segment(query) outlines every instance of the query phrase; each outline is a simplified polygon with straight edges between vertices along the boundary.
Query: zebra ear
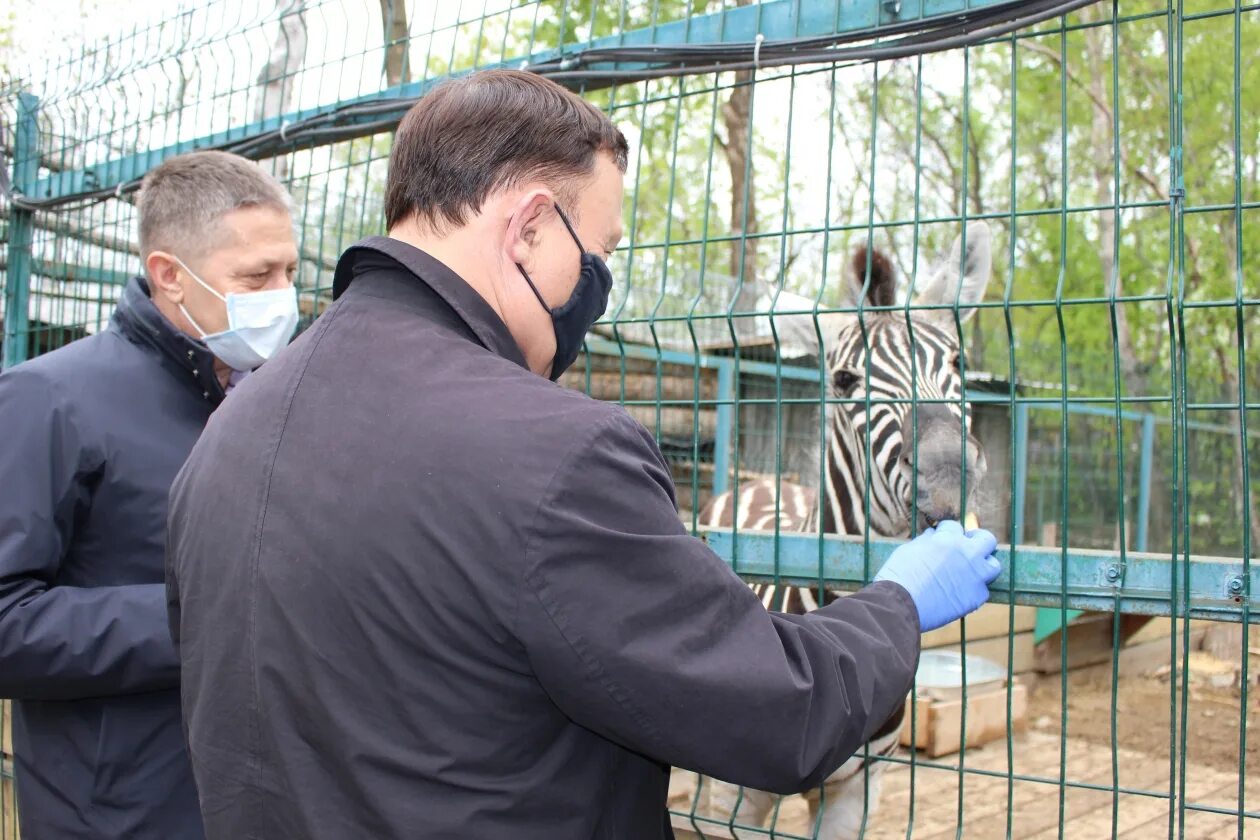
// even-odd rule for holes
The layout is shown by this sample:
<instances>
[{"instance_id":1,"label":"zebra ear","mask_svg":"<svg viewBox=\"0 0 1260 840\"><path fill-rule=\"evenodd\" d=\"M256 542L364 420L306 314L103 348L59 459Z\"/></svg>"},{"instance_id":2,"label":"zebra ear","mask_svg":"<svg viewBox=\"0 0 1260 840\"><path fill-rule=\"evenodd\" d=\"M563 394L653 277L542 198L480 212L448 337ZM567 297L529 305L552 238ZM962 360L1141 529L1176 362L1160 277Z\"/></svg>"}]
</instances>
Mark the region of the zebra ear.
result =
<instances>
[{"instance_id":1,"label":"zebra ear","mask_svg":"<svg viewBox=\"0 0 1260 840\"><path fill-rule=\"evenodd\" d=\"M991 229L985 221L974 221L966 227L966 255L962 255L963 237L955 239L948 258L931 278L919 288L914 304L923 306L948 305L950 309L932 310L930 317L953 324L954 318L953 306L957 304L959 320L964 323L976 313L976 304L983 300L991 275Z\"/></svg>"},{"instance_id":2,"label":"zebra ear","mask_svg":"<svg viewBox=\"0 0 1260 840\"><path fill-rule=\"evenodd\" d=\"M847 314L825 312L814 314L819 307L814 299L782 290L776 299L771 316L783 356L787 358L825 355L827 343L837 336ZM820 349L818 338L821 332L824 344Z\"/></svg>"}]
</instances>

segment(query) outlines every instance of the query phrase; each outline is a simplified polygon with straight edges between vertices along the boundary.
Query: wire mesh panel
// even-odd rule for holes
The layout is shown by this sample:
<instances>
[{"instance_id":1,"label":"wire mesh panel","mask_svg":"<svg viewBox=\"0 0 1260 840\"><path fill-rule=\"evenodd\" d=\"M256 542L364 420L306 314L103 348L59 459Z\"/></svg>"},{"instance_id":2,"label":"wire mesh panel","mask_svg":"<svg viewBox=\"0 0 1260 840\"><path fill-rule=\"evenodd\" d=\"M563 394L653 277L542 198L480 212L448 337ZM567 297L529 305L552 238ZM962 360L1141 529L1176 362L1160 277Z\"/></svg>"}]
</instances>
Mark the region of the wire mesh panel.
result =
<instances>
[{"instance_id":1,"label":"wire mesh panel","mask_svg":"<svg viewBox=\"0 0 1260 840\"><path fill-rule=\"evenodd\" d=\"M224 148L262 161L291 188L297 210L303 326L325 308L337 255L359 237L379 232L392 131L406 109L442 79L487 66L525 67L574 88L611 115L630 140L625 239L612 260L616 283L608 311L562 384L620 404L654 433L672 465L682 516L747 581L850 590L869 580L898 541L944 514L975 514L1007 543L993 602L969 620L925 636L920 677L900 722L817 792L779 798L675 770L668 805L679 837L1233 837L1260 833L1251 632L1260 466L1260 110L1250 106L1260 82L1260 6L1235 1L733 0L370 2L282 0L273 9L237 0L117 10L123 31L7 72L4 113L4 365L12 365L104 328L123 282L139 270L134 203L140 177L167 156L196 148ZM952 422L959 483L938 487L923 465L942 452L938 424ZM759 488L770 501L769 518L715 522L712 511ZM0 813L6 837L16 832L6 752ZM889 495L896 475L911 481L906 496Z\"/></svg>"}]
</instances>

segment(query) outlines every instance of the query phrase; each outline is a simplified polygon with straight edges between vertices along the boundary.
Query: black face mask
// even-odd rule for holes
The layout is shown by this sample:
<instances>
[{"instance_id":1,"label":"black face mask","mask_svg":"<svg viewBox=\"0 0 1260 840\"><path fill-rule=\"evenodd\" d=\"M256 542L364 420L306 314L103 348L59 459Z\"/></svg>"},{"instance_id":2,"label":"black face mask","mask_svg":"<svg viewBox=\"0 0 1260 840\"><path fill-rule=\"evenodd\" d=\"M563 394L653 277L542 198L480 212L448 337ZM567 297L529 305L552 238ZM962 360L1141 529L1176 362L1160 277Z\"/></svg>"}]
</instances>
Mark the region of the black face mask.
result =
<instances>
[{"instance_id":1,"label":"black face mask","mask_svg":"<svg viewBox=\"0 0 1260 840\"><path fill-rule=\"evenodd\" d=\"M571 296L565 303L554 309L550 308L529 276L519 263L517 267L541 304L551 316L556 344L556 350L551 369L550 379L555 381L571 366L580 352L585 336L591 327L605 312L612 283L612 275L606 263L597 255L586 252L565 213L555 204L556 211L581 252L581 273Z\"/></svg>"}]
</instances>

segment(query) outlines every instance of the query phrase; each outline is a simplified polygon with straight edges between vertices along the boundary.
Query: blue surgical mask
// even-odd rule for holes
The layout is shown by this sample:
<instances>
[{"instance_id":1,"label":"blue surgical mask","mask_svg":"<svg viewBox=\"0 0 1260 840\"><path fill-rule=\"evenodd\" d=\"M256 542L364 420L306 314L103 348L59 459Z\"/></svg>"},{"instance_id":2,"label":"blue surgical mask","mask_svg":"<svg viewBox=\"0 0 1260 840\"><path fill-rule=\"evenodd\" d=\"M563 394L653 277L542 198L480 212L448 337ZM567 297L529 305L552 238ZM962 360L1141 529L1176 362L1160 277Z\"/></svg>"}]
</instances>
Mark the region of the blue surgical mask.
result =
<instances>
[{"instance_id":1,"label":"blue surgical mask","mask_svg":"<svg viewBox=\"0 0 1260 840\"><path fill-rule=\"evenodd\" d=\"M244 293L230 293L225 297L206 283L186 266L179 258L171 256L194 281L225 303L229 329L215 334L206 334L181 303L178 307L200 335L201 339L215 356L234 370L247 371L257 368L289 342L299 321L295 286L278 289Z\"/></svg>"},{"instance_id":2,"label":"blue surgical mask","mask_svg":"<svg viewBox=\"0 0 1260 840\"><path fill-rule=\"evenodd\" d=\"M606 311L612 280L611 272L604 260L597 255L586 251L567 216L557 205L553 206L581 253L581 269L579 278L569 299L562 305L553 309L549 307L531 278L518 262L517 267L542 306L551 316L556 344L556 350L551 369L550 378L555 381L570 367L580 353L584 339L591 327Z\"/></svg>"}]
</instances>

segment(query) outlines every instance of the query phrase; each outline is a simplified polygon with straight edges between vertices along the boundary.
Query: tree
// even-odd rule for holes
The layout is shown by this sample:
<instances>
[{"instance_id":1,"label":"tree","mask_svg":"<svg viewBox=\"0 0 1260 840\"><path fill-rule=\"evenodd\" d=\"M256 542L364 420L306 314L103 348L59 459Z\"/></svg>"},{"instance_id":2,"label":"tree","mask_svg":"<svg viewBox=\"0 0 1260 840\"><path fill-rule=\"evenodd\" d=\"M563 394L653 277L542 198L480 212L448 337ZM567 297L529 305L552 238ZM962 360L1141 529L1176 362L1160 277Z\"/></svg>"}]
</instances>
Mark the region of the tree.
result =
<instances>
[{"instance_id":1,"label":"tree","mask_svg":"<svg viewBox=\"0 0 1260 840\"><path fill-rule=\"evenodd\" d=\"M383 69L387 86L393 87L410 80L409 67L409 28L405 0L380 0L385 57Z\"/></svg>"},{"instance_id":2,"label":"tree","mask_svg":"<svg viewBox=\"0 0 1260 840\"><path fill-rule=\"evenodd\" d=\"M304 0L277 0L276 6L280 19L280 28L268 59L258 75L256 82L260 92L255 113L255 120L259 121L280 116L291 111L296 75L304 63L307 45L306 9ZM287 175L287 157L282 155L274 163L276 177L283 181Z\"/></svg>"}]
</instances>

